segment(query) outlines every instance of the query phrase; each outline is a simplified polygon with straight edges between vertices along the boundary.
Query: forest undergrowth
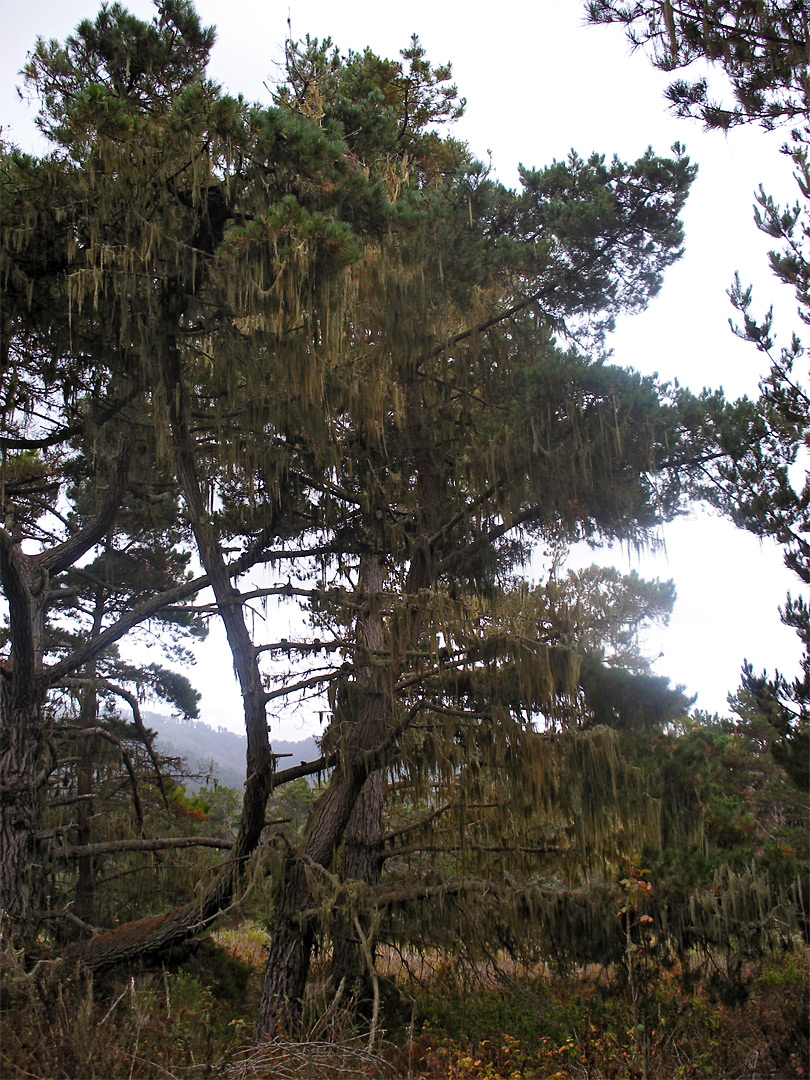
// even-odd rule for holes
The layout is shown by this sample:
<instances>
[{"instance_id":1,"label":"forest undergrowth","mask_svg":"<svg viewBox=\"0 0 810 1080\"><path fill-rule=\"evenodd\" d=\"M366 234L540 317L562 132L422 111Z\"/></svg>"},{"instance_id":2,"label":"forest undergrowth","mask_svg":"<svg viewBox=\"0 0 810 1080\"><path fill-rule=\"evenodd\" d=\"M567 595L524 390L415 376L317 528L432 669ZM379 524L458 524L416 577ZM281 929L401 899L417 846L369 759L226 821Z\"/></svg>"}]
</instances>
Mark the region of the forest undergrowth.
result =
<instances>
[{"instance_id":1,"label":"forest undergrowth","mask_svg":"<svg viewBox=\"0 0 810 1080\"><path fill-rule=\"evenodd\" d=\"M2 953L2 1030L0 1071L4 1077L58 1080L221 1077L236 1080L349 1077L390 1078L417 1076L458 1080L607 1080L611 1078L727 1078L737 1080L796 1080L810 1075L807 991L810 961L806 948L741 970L709 958L667 968L651 965L642 978L629 979L626 965L555 970L547 965L522 965L503 957L460 967L450 956L436 951L420 956L382 949L379 958L379 1011L374 1035L351 1019L351 1004L329 989L326 958L309 996L304 1032L295 1042L277 1039L254 1046L250 1038L260 998L267 935L257 923L247 921L202 942L194 953L161 968L94 978L80 971L68 978L58 962L43 958L29 971L8 943Z\"/></svg>"}]
</instances>

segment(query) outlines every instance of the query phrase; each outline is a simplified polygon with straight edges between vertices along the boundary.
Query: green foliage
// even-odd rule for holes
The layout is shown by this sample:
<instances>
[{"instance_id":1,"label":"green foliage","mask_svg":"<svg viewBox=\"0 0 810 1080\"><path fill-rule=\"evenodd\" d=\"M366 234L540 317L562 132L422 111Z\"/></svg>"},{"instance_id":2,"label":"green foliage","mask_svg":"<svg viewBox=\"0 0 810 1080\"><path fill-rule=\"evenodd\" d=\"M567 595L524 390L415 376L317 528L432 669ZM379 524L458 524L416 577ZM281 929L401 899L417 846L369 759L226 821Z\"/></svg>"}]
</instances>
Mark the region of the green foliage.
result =
<instances>
[{"instance_id":1,"label":"green foliage","mask_svg":"<svg viewBox=\"0 0 810 1080\"><path fill-rule=\"evenodd\" d=\"M256 990L255 981L247 995L246 972L240 970L235 982L232 964L228 983L206 969L203 975L187 970L134 976L130 979L98 985L80 979L37 989L33 983L25 989L21 1003L3 1015L4 1076L51 1076L60 1080L81 1076L93 1080L111 1080L167 1073L172 1076L193 1077L201 1067L211 1070L227 1068L239 1047L245 1007Z\"/></svg>"},{"instance_id":2,"label":"green foliage","mask_svg":"<svg viewBox=\"0 0 810 1080\"><path fill-rule=\"evenodd\" d=\"M415 998L422 1043L429 1032L432 1046L428 1058L439 1075L473 1080L499 1080L519 1076L530 1078L642 1077L646 1066L631 1025L632 1003L629 985L590 968L551 978L541 970L516 970L507 963L453 975L440 964L434 973L404 983ZM803 998L808 972L806 956L797 951L786 962L787 978L781 979L781 967L766 966L757 977L752 995L744 1004L724 1004L712 999L708 982L685 993L680 978L657 969L650 981L648 1075L698 1079L707 1076L773 1077L808 1075L806 1013Z\"/></svg>"},{"instance_id":3,"label":"green foliage","mask_svg":"<svg viewBox=\"0 0 810 1080\"><path fill-rule=\"evenodd\" d=\"M506 1080L519 1075L531 1080L621 1076L641 1078L643 1067L630 1026L631 1002L626 982L608 969L585 968L551 976L543 967L524 968L505 958L475 967L459 967L449 954L434 956L432 965L411 964L405 969L394 953L383 959L396 992L386 996L382 1021L388 1037L375 1061L363 1064L365 1075L406 1076L410 1065L456 1080ZM38 982L5 945L2 954L4 1076L115 1078L163 1074L189 1078L205 1068L215 1074L232 1068L236 1076L255 1075L260 1052L245 1045L258 990L263 952L251 953L252 970L228 957L224 950L204 943L180 968L91 983L85 978L61 982L42 965ZM734 1004L719 1000L709 978L700 978L685 991L681 972L657 970L650 984L650 1074L697 1080L706 1076L737 1076L744 1080L772 1080L809 1074L806 1001L807 955L797 952L753 969L750 997ZM325 1075L330 1062L308 1063L306 1043L277 1043L273 1074ZM358 1048L347 1027L332 1041L332 1064ZM316 1018L310 1054L325 1053L317 1041L329 1016ZM335 1009L331 998L321 1002L321 1009Z\"/></svg>"},{"instance_id":4,"label":"green foliage","mask_svg":"<svg viewBox=\"0 0 810 1080\"><path fill-rule=\"evenodd\" d=\"M351 153L367 166L378 167L393 160L413 160L425 179L441 170L441 154L446 155L444 169L453 169L453 143L443 145L432 128L459 119L466 103L458 98L457 87L451 83L451 65L432 66L415 34L408 48L401 50L401 62L378 57L368 49L342 56L329 38L321 42L307 35L304 42L286 42L286 80L276 89L276 102L310 119L318 120L324 127L346 143ZM456 156L464 155L461 146L456 147Z\"/></svg>"},{"instance_id":5,"label":"green foliage","mask_svg":"<svg viewBox=\"0 0 810 1080\"><path fill-rule=\"evenodd\" d=\"M561 1044L578 1029L582 1018L574 1000L556 1000L550 986L541 980L517 978L493 984L477 977L475 969L466 974L441 962L423 987L411 986L416 996L417 1024L422 1031L429 1030L435 1036L469 1048L472 1054L486 1056L486 1047L494 1048L502 1043L504 1034L508 1034L525 1058L531 1057L549 1043Z\"/></svg>"},{"instance_id":6,"label":"green foliage","mask_svg":"<svg viewBox=\"0 0 810 1080\"><path fill-rule=\"evenodd\" d=\"M715 87L702 75L690 81L679 79L670 84L666 95L679 116L700 118L707 127L724 130L741 123L757 123L768 129L775 126L806 121L808 110L808 91L806 73L808 58L808 29L802 0L779 0L769 3L749 3L744 0L688 0L674 4L669 0L646 0L630 4L613 0L591 0L585 5L591 22L624 24L633 47L648 46L655 65L666 72L687 68L697 60L704 60L721 69L729 80L733 101L720 102L714 99Z\"/></svg>"},{"instance_id":7,"label":"green foliage","mask_svg":"<svg viewBox=\"0 0 810 1080\"><path fill-rule=\"evenodd\" d=\"M286 784L277 791L272 793L267 806L267 819L277 820L285 833L293 840L300 838L305 823L319 793L318 787L311 785L307 778L299 777L298 779Z\"/></svg>"},{"instance_id":8,"label":"green foliage","mask_svg":"<svg viewBox=\"0 0 810 1080\"><path fill-rule=\"evenodd\" d=\"M205 938L193 952L191 958L183 963L182 970L176 977L190 981L192 988L194 981L207 987L218 1004L226 1003L239 1015L244 1006L253 969L250 964L236 956L210 938Z\"/></svg>"},{"instance_id":9,"label":"green foliage","mask_svg":"<svg viewBox=\"0 0 810 1080\"><path fill-rule=\"evenodd\" d=\"M632 673L622 669L610 667L590 658L583 664L581 680L587 711L590 715L589 723L608 726L629 732L663 730L665 726L682 717L694 700L686 697L682 687L671 688L666 677Z\"/></svg>"},{"instance_id":10,"label":"green foliage","mask_svg":"<svg viewBox=\"0 0 810 1080\"><path fill-rule=\"evenodd\" d=\"M522 198L517 202L509 228L549 249L552 257L562 254L575 279L582 279L581 293L566 298L566 302L585 311L608 309L602 325L605 330L612 326L610 309L639 310L659 291L662 271L682 256L683 231L678 216L697 171L676 143L672 160L657 157L651 149L633 164L625 164L615 157L608 167L601 155L592 155L586 162L573 153L566 162L555 162L544 170L521 169Z\"/></svg>"},{"instance_id":11,"label":"green foliage","mask_svg":"<svg viewBox=\"0 0 810 1080\"><path fill-rule=\"evenodd\" d=\"M758 124L767 130L789 125L789 139L781 149L792 163L799 196L793 204L781 207L761 187L756 196L755 218L758 228L779 245L769 253L770 268L780 282L792 290L801 322L810 322L810 276L808 198L810 192L808 79L808 27L805 4L798 0L753 4L741 0L621 3L614 0L594 0L585 5L591 22L623 24L634 47L646 46L656 67L677 72L702 59L723 72L733 100L715 101L715 86L705 76L671 82L666 95L677 114L701 119L707 127L724 130L741 123ZM731 328L737 336L752 343L766 358L770 368L761 380L759 399L726 403L718 398L708 413L710 429L721 455L708 469L705 496L741 526L758 535L772 537L783 547L785 563L806 587L810 582L810 551L806 539L810 518L810 481L799 482L797 469L810 440L806 351L796 333L777 351L772 308L763 315L755 314L751 287L745 287L737 274L728 294L737 314ZM780 735L772 743L774 754L800 788L809 789L810 613L805 597L788 595L781 618L798 633L804 649L800 676L756 674L751 663L745 662L739 700L743 709L757 708Z\"/></svg>"}]
</instances>

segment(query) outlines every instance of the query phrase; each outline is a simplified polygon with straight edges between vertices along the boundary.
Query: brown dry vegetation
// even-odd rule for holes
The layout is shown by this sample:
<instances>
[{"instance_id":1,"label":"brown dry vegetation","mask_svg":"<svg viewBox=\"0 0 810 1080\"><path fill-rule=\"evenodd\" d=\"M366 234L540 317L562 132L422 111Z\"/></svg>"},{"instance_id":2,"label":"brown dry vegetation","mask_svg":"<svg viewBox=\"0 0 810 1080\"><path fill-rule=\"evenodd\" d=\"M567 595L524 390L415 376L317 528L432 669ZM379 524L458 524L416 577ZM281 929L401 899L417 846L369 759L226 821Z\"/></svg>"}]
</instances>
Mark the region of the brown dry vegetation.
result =
<instances>
[{"instance_id":1,"label":"brown dry vegetation","mask_svg":"<svg viewBox=\"0 0 810 1080\"><path fill-rule=\"evenodd\" d=\"M697 963L693 971L652 969L644 986L636 986L637 1017L647 1023L633 1030L631 993L625 970L591 967L563 972L505 961L462 970L450 957L435 951L424 956L384 951L380 961L381 1009L379 1030L372 1039L350 1019L350 1002L333 999L325 978L317 979L308 1002L306 1031L295 1043L277 1039L252 1047L249 1042L260 993L266 935L257 924L247 922L202 945L199 952L172 967L95 980L82 971L67 977L60 964L43 958L33 970L24 970L20 956L7 944L3 951L3 1028L0 1063L3 1077L59 1080L218 1077L240 1080L347 1077L392 1078L409 1076L477 1080L599 1080L644 1077L654 1078L727 1078L737 1080L796 1080L810 1075L806 999L809 965L807 951L747 969L743 976Z\"/></svg>"}]
</instances>

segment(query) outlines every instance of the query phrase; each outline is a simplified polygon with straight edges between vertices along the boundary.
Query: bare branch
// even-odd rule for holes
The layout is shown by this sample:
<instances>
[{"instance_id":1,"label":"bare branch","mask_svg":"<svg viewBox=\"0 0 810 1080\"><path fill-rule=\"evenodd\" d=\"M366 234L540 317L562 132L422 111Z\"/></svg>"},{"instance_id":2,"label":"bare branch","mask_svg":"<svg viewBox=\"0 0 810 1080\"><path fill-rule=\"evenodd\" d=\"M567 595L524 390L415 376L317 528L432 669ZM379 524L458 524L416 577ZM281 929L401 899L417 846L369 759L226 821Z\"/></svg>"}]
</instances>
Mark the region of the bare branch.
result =
<instances>
[{"instance_id":1,"label":"bare branch","mask_svg":"<svg viewBox=\"0 0 810 1080\"><path fill-rule=\"evenodd\" d=\"M114 854L124 852L145 852L196 847L204 847L220 849L230 849L233 845L232 841L214 837L177 837L173 838L139 839L102 842L94 844L76 845L65 848L56 848L53 853L53 858L59 861L71 861L90 856Z\"/></svg>"},{"instance_id":2,"label":"bare branch","mask_svg":"<svg viewBox=\"0 0 810 1080\"><path fill-rule=\"evenodd\" d=\"M142 832L145 830L144 820L137 779L131 758L122 741L104 728L98 727L85 727L74 725L59 725L59 731L74 734L80 737L85 736L96 735L110 742L118 747L128 773L133 796L133 803L137 820Z\"/></svg>"}]
</instances>

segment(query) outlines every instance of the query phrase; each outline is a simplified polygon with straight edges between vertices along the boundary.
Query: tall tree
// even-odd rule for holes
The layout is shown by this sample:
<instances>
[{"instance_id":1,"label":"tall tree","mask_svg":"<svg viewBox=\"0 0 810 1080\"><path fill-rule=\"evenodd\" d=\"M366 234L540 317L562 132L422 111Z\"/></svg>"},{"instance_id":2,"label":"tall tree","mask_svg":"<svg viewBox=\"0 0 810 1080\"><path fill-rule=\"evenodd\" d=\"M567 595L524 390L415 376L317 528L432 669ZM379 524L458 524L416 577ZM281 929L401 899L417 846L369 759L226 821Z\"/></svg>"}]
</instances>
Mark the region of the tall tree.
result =
<instances>
[{"instance_id":1,"label":"tall tree","mask_svg":"<svg viewBox=\"0 0 810 1080\"><path fill-rule=\"evenodd\" d=\"M4 426L6 511L26 513L26 499L44 507L25 470L43 473L31 455L46 448L53 455L47 511L54 516L73 439L82 439L90 460L115 478L89 527L69 518L59 543L34 520L3 533L3 579L10 610L10 650L4 674L3 748L26 747L26 762L8 759L8 789L25 807L5 817L13 825L2 860L9 893L26 879L44 751L41 709L48 690L80 672L133 627L210 585L227 630L243 691L248 735L248 779L241 837L203 907L212 912L230 896L262 829L271 768L262 681L233 579L261 557L268 537L286 536L291 524L283 518L299 497L276 442L251 436L264 427L267 405L260 374L271 348L276 362L297 369L296 384L309 411L320 380L307 370L314 342L329 345L327 306L346 288L340 271L355 255L351 223L368 230L383 217L385 197L315 125L276 110L257 110L224 95L203 76L214 33L203 28L189 3L167 1L150 25L134 18L118 5L103 9L95 22L83 22L64 47L39 41L25 74L44 104L39 121L55 150L40 162L9 149L4 158L4 231ZM155 433L133 483L142 485L148 471L170 476L171 491L178 489L204 575L167 590L154 587L55 662L46 663L45 627L62 574L105 539L127 491L126 463L143 430ZM249 505L221 516L211 508L216 484L227 485L246 451L254 467L248 478ZM318 299L322 307L307 334L297 333L302 307ZM20 927L29 919L27 893L5 903ZM124 432L114 469L108 447L115 432ZM242 551L228 563L223 549L235 539ZM235 224L229 246L215 259L228 226ZM30 556L22 547L31 538L41 550ZM195 925L201 914L191 909L183 918ZM217 358L213 379L208 379L212 349Z\"/></svg>"},{"instance_id":2,"label":"tall tree","mask_svg":"<svg viewBox=\"0 0 810 1080\"><path fill-rule=\"evenodd\" d=\"M503 747L507 716L551 712L578 694L578 651L538 635L523 635L487 614L494 597L533 543L622 536L640 541L680 500L681 466L696 453L676 401L663 401L655 383L583 355L586 342L598 350L602 334L617 311L644 305L680 248L679 213L693 170L685 158L659 159L650 153L632 165L576 156L542 170L522 170L520 192L505 191L459 144L427 135L406 152L391 136L407 127L407 67L392 71L350 53L340 69L329 46L308 42L292 68L293 87L281 99L343 131L341 82L356 92L359 69L381 78L392 106L378 114L389 123L383 146L363 142L363 165L381 161L394 204L386 233L353 270L355 294L346 318L345 355L351 366L335 368L341 383L325 387L324 400L342 421L326 497L319 503L317 573L330 587L309 590L317 641L277 643L278 653L340 650L342 663L324 667L319 683L331 686L332 720L324 745L338 754L337 766L307 825L301 852L290 851L278 903L257 1034L293 1028L299 1015L317 921L317 883L330 873L344 838L342 872L372 886L378 877L384 782L393 774L411 774L422 782L457 758L459 725L482 726L490 743ZM479 669L490 692L487 708L471 706L465 687ZM581 341L580 350L560 348L554 332ZM299 428L298 445L305 446L313 433ZM412 733L426 729L436 732L425 741ZM356 384L365 390L361 401L350 396Z\"/></svg>"}]
</instances>

